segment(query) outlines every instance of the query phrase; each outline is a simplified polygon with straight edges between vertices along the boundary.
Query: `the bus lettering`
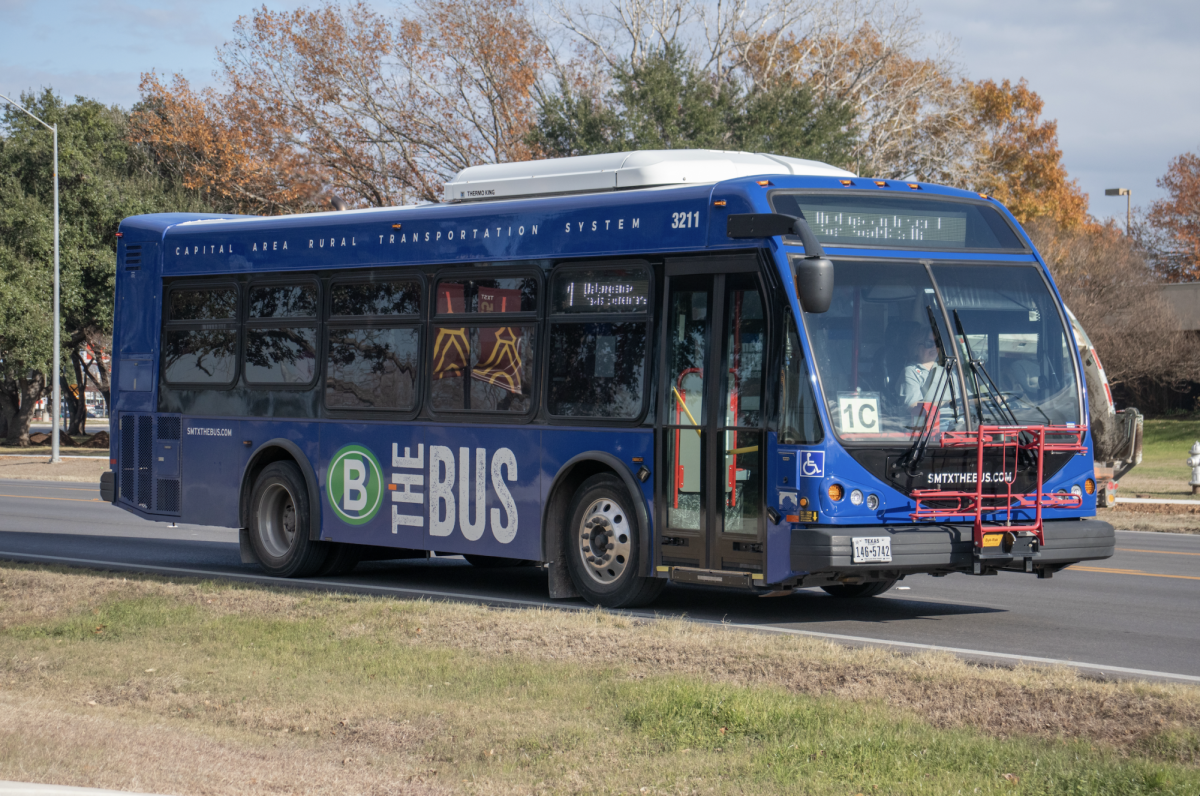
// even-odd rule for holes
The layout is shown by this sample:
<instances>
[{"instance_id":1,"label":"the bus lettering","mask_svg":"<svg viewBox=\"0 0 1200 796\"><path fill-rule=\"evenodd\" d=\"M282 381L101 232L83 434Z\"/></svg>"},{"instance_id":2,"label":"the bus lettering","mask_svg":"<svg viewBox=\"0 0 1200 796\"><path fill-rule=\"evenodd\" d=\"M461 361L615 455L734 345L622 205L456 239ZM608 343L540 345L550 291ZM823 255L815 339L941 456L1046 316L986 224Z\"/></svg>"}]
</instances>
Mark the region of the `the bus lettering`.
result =
<instances>
[{"instance_id":1,"label":"the bus lettering","mask_svg":"<svg viewBox=\"0 0 1200 796\"><path fill-rule=\"evenodd\" d=\"M366 482L367 470L361 460L346 456L343 460L343 507L348 511L358 512L365 508L367 503Z\"/></svg>"},{"instance_id":2,"label":"the bus lettering","mask_svg":"<svg viewBox=\"0 0 1200 796\"><path fill-rule=\"evenodd\" d=\"M456 509L453 491L455 476L455 465L453 453L449 447L441 446L430 446L429 482L429 496L430 536L450 536L454 529ZM445 477L441 477L444 469Z\"/></svg>"},{"instance_id":3,"label":"the bus lettering","mask_svg":"<svg viewBox=\"0 0 1200 796\"><path fill-rule=\"evenodd\" d=\"M506 544L514 539L518 529L518 516L515 503L510 492L501 475L501 467L506 470L507 480L512 482L517 480L518 474L516 457L509 448L501 448L493 455L491 463L491 482L498 499L507 516L507 524L501 524L500 509L492 508L490 512L491 531L497 541Z\"/></svg>"},{"instance_id":4,"label":"the bus lettering","mask_svg":"<svg viewBox=\"0 0 1200 796\"><path fill-rule=\"evenodd\" d=\"M473 542L482 537L486 522L486 489L485 478L487 451L483 448L477 448L475 453L474 482L475 504L474 521L471 521L469 472L471 474L470 459L470 449L466 447L459 447L459 473L458 494L460 527L464 537Z\"/></svg>"},{"instance_id":5,"label":"the bus lettering","mask_svg":"<svg viewBox=\"0 0 1200 796\"><path fill-rule=\"evenodd\" d=\"M633 218L632 221L632 229L636 229L640 228L640 218Z\"/></svg>"}]
</instances>

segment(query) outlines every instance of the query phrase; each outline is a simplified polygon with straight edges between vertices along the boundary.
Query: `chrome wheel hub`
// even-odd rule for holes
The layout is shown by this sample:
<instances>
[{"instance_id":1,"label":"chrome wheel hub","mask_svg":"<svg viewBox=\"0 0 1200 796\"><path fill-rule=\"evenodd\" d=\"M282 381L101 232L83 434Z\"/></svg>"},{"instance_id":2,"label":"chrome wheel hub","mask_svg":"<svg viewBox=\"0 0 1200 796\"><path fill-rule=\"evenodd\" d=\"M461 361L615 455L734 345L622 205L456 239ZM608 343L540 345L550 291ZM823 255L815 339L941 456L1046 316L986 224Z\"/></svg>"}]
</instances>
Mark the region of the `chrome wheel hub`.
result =
<instances>
[{"instance_id":1,"label":"chrome wheel hub","mask_svg":"<svg viewBox=\"0 0 1200 796\"><path fill-rule=\"evenodd\" d=\"M631 545L630 525L624 510L618 503L610 499L604 498L592 502L585 512L577 536L577 549L585 571L596 583L609 584L619 579L630 561Z\"/></svg>"},{"instance_id":2,"label":"chrome wheel hub","mask_svg":"<svg viewBox=\"0 0 1200 796\"><path fill-rule=\"evenodd\" d=\"M264 491L258 507L257 520L260 540L266 550L272 557L280 558L286 555L294 543L297 526L295 503L289 490L281 484L272 484Z\"/></svg>"}]
</instances>

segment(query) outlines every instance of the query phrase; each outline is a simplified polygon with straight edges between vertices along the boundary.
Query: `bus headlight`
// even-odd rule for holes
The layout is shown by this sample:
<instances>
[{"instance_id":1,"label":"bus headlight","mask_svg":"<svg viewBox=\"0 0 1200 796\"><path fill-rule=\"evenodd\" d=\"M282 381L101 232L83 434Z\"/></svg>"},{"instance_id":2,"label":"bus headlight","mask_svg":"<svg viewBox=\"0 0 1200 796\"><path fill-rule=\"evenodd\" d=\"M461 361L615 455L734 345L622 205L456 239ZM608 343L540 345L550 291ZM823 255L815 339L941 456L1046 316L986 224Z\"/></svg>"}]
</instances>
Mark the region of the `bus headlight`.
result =
<instances>
[{"instance_id":1,"label":"bus headlight","mask_svg":"<svg viewBox=\"0 0 1200 796\"><path fill-rule=\"evenodd\" d=\"M835 502L840 501L844 496L844 488L839 484L831 484L828 489L828 494L830 499Z\"/></svg>"},{"instance_id":2,"label":"bus headlight","mask_svg":"<svg viewBox=\"0 0 1200 796\"><path fill-rule=\"evenodd\" d=\"M1083 489L1078 485L1073 485L1071 488L1071 494L1077 497L1082 497L1083 493Z\"/></svg>"},{"instance_id":3,"label":"bus headlight","mask_svg":"<svg viewBox=\"0 0 1200 796\"><path fill-rule=\"evenodd\" d=\"M879 505L879 499L877 495L872 494L867 496L866 501L868 509L872 510L876 510Z\"/></svg>"},{"instance_id":4,"label":"bus headlight","mask_svg":"<svg viewBox=\"0 0 1200 796\"><path fill-rule=\"evenodd\" d=\"M850 494L850 500L853 505L857 506L862 505L864 498L862 491L858 489L853 489Z\"/></svg>"}]
</instances>

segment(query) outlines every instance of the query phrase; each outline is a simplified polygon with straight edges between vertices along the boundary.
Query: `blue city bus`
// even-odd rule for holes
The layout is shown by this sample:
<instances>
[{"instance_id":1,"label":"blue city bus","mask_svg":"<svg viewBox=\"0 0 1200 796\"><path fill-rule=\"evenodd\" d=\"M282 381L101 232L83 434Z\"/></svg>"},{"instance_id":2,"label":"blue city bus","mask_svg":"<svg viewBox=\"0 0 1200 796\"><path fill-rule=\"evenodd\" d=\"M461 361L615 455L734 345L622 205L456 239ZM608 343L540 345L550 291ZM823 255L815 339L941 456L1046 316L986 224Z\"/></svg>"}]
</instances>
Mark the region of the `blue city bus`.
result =
<instances>
[{"instance_id":1,"label":"blue city bus","mask_svg":"<svg viewBox=\"0 0 1200 796\"><path fill-rule=\"evenodd\" d=\"M459 555L478 567L543 566L552 598L580 597L608 608L648 604L669 581L766 593L818 586L837 598L877 596L908 575L1029 573L1045 579L1072 563L1112 556L1113 526L1098 520L1082 367L1062 302L1044 262L1011 214L988 196L926 183L868 179L813 161L746 153L683 150L638 152L467 168L447 185L443 203L274 217L161 214L126 218L118 233L110 466L100 485L105 500L148 520L239 528L243 560L281 578L346 574L360 561Z\"/></svg>"}]
</instances>

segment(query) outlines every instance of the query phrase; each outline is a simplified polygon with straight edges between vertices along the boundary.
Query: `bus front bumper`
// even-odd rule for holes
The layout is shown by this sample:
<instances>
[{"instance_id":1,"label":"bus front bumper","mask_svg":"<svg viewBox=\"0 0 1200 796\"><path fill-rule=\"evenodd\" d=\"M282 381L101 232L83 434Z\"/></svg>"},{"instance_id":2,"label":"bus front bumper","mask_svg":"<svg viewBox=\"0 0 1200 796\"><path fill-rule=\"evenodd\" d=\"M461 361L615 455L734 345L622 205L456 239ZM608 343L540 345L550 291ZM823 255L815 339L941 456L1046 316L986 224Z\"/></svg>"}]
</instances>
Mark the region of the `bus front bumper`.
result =
<instances>
[{"instance_id":1,"label":"bus front bumper","mask_svg":"<svg viewBox=\"0 0 1200 796\"><path fill-rule=\"evenodd\" d=\"M991 549L977 553L973 545L972 524L939 524L875 526L818 526L792 530L790 558L793 572L805 574L835 573L840 577L858 575L874 579L906 574L962 572L984 574L1003 569L1032 572L1045 576L1076 562L1109 558L1114 554L1115 534L1112 524L1094 519L1069 519L1044 522L1045 545L1039 547L1032 537L1021 538L1008 550ZM887 563L854 563L853 558L853 538L858 537L885 537L890 537L892 561Z\"/></svg>"}]
</instances>

